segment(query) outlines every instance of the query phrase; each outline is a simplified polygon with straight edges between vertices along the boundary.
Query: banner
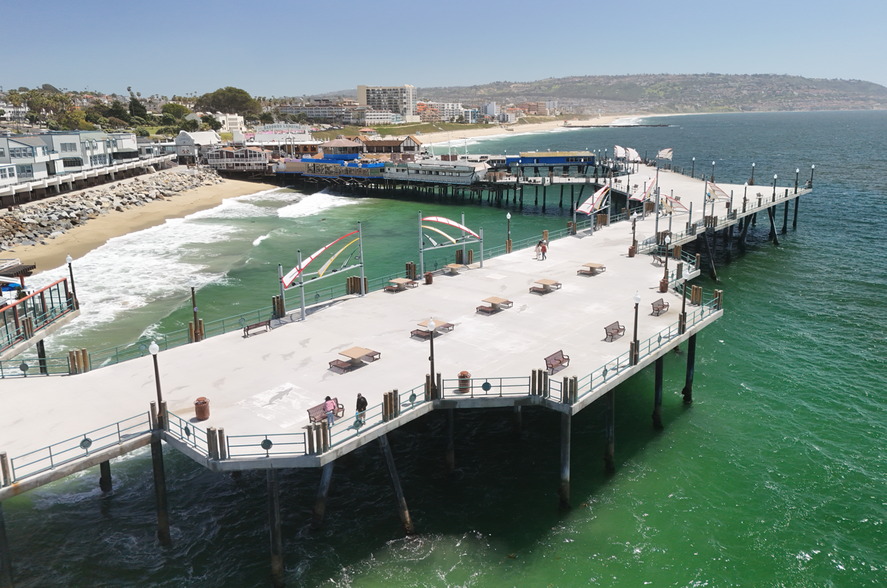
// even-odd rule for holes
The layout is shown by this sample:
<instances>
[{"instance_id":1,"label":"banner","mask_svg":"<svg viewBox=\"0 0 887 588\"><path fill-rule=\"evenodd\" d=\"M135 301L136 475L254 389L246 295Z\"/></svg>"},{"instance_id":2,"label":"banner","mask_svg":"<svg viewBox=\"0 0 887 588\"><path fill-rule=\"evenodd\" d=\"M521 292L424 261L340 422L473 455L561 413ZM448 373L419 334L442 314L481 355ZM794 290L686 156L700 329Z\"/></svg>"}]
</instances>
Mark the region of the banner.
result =
<instances>
[{"instance_id":1,"label":"banner","mask_svg":"<svg viewBox=\"0 0 887 588\"><path fill-rule=\"evenodd\" d=\"M605 185L595 193L580 206L575 210L578 212L589 215L593 212L600 210L602 204L610 189L610 185Z\"/></svg>"},{"instance_id":2,"label":"banner","mask_svg":"<svg viewBox=\"0 0 887 588\"><path fill-rule=\"evenodd\" d=\"M656 156L657 159L663 159L672 160L673 156L673 148L667 148L659 151Z\"/></svg>"}]
</instances>

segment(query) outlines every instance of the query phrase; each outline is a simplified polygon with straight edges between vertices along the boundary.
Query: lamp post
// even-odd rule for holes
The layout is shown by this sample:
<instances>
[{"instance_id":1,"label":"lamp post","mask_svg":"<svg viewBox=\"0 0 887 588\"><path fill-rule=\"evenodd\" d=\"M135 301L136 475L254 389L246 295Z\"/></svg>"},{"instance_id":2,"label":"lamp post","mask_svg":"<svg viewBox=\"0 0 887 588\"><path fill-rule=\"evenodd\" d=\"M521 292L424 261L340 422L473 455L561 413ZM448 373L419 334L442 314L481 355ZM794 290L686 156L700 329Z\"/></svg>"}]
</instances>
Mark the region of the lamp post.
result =
<instances>
[{"instance_id":1,"label":"lamp post","mask_svg":"<svg viewBox=\"0 0 887 588\"><path fill-rule=\"evenodd\" d=\"M668 281L668 265L669 251L669 247L671 240L670 235L666 235L664 239L666 248L665 255L665 273L664 278Z\"/></svg>"},{"instance_id":2,"label":"lamp post","mask_svg":"<svg viewBox=\"0 0 887 588\"><path fill-rule=\"evenodd\" d=\"M715 161L712 161L712 164L711 177L710 181L713 182L715 181L714 175L714 171Z\"/></svg>"},{"instance_id":3,"label":"lamp post","mask_svg":"<svg viewBox=\"0 0 887 588\"><path fill-rule=\"evenodd\" d=\"M637 365L639 357L638 325L638 314L639 304L642 298L637 290L636 293L633 297L634 303L634 328L631 358L632 356L632 365Z\"/></svg>"},{"instance_id":4,"label":"lamp post","mask_svg":"<svg viewBox=\"0 0 887 588\"><path fill-rule=\"evenodd\" d=\"M695 157L692 158L691 173L691 178L695 178Z\"/></svg>"},{"instance_id":5,"label":"lamp post","mask_svg":"<svg viewBox=\"0 0 887 588\"><path fill-rule=\"evenodd\" d=\"M157 399L158 421L158 425L160 429L164 429L162 405L162 396L158 365L157 356L160 349L156 341L152 341L148 349L153 359L153 363L155 378Z\"/></svg>"},{"instance_id":6,"label":"lamp post","mask_svg":"<svg viewBox=\"0 0 887 588\"><path fill-rule=\"evenodd\" d=\"M76 301L76 292L73 273L72 266L73 258L68 254L66 258L66 263L68 264L70 280L71 280L71 287L72 295Z\"/></svg>"},{"instance_id":7,"label":"lamp post","mask_svg":"<svg viewBox=\"0 0 887 588\"><path fill-rule=\"evenodd\" d=\"M799 176L799 172L800 172L799 168L796 168L796 177L794 187L794 193L797 194L798 188Z\"/></svg>"},{"instance_id":8,"label":"lamp post","mask_svg":"<svg viewBox=\"0 0 887 588\"><path fill-rule=\"evenodd\" d=\"M430 332L429 340L430 342L430 355L429 357L431 373L431 397L436 399L436 377L434 361L434 347L433 343L436 325L432 317L428 322L427 326Z\"/></svg>"},{"instance_id":9,"label":"lamp post","mask_svg":"<svg viewBox=\"0 0 887 588\"><path fill-rule=\"evenodd\" d=\"M193 312L194 332L194 342L200 341L200 335L197 311L198 313L198 308L196 304L196 298L195 289L197 285L196 277L191 276L189 280L189 284L191 291L191 299Z\"/></svg>"},{"instance_id":10,"label":"lamp post","mask_svg":"<svg viewBox=\"0 0 887 588\"><path fill-rule=\"evenodd\" d=\"M775 202L776 195L775 192L777 176L777 174L774 174L773 181L773 186L772 201Z\"/></svg>"},{"instance_id":11,"label":"lamp post","mask_svg":"<svg viewBox=\"0 0 887 588\"><path fill-rule=\"evenodd\" d=\"M510 234L510 225L511 215L508 211L506 215L507 223L507 230L506 253L510 253L512 249L512 242Z\"/></svg>"},{"instance_id":12,"label":"lamp post","mask_svg":"<svg viewBox=\"0 0 887 588\"><path fill-rule=\"evenodd\" d=\"M809 186L812 190L812 186L813 176L815 168L815 164L812 164L811 167L811 174L809 182L810 186Z\"/></svg>"},{"instance_id":13,"label":"lamp post","mask_svg":"<svg viewBox=\"0 0 887 588\"><path fill-rule=\"evenodd\" d=\"M751 177L748 183L751 185L754 185L754 178L755 164L753 161L752 166Z\"/></svg>"}]
</instances>

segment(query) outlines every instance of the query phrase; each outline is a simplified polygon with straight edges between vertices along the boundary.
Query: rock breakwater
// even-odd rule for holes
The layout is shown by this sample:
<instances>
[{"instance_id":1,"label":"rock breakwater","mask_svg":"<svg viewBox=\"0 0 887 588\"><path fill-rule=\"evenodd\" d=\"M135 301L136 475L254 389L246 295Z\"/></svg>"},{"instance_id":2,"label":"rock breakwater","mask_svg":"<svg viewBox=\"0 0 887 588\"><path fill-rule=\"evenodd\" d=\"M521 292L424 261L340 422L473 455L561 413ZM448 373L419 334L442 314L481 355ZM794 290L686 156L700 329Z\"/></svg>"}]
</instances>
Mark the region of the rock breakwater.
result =
<instances>
[{"instance_id":1,"label":"rock breakwater","mask_svg":"<svg viewBox=\"0 0 887 588\"><path fill-rule=\"evenodd\" d=\"M53 239L71 229L85 224L91 219L104 214L110 214L141 206L156 200L164 200L182 192L203 186L224 183L223 179L211 170L202 170L191 173L165 172L138 177L133 180L109 186L101 186L75 194L66 195L14 208L0 216L0 251L22 246L45 244L47 239Z\"/></svg>"}]
</instances>

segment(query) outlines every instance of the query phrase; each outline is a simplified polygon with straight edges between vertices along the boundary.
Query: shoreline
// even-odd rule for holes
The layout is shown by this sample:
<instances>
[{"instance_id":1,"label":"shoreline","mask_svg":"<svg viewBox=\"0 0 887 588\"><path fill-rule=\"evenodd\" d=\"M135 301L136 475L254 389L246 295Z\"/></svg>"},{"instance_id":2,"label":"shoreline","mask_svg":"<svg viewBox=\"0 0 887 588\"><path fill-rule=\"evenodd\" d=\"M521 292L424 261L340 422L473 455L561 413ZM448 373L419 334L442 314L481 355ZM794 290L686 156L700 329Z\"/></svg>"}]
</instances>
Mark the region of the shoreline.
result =
<instances>
[{"instance_id":1,"label":"shoreline","mask_svg":"<svg viewBox=\"0 0 887 588\"><path fill-rule=\"evenodd\" d=\"M224 183L190 189L161 200L156 200L139 207L128 209L121 212L113 211L103 214L75 227L43 244L19 247L3 251L2 256L19 258L24 263L37 265L32 277L64 265L68 254L77 259L107 243L111 239L163 224L167 219L180 218L217 206L225 199L246 195L277 187L271 184L250 182L225 178ZM78 191L80 193L101 188L108 188L123 182L133 181L132 178Z\"/></svg>"}]
</instances>

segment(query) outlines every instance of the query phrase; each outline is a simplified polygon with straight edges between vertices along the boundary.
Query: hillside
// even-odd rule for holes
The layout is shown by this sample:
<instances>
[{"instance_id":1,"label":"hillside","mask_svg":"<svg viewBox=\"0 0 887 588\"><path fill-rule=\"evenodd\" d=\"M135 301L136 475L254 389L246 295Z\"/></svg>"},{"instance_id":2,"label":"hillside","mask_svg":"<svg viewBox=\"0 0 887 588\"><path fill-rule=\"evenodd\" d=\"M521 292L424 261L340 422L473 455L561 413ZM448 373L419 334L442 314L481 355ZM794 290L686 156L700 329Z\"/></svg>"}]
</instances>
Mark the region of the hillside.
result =
<instances>
[{"instance_id":1,"label":"hillside","mask_svg":"<svg viewBox=\"0 0 887 588\"><path fill-rule=\"evenodd\" d=\"M859 80L840 80L810 79L796 76L763 74L749 75L728 75L714 74L672 75L655 75L607 76L581 76L547 79L530 82L496 82L483 85L459 87L427 87L419 89L420 99L473 104L495 101L499 103L518 103L530 101L558 100L560 108L579 113L616 112L695 112L867 109L887 107L887 87Z\"/></svg>"}]
</instances>

